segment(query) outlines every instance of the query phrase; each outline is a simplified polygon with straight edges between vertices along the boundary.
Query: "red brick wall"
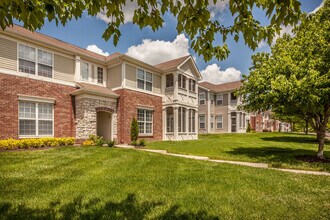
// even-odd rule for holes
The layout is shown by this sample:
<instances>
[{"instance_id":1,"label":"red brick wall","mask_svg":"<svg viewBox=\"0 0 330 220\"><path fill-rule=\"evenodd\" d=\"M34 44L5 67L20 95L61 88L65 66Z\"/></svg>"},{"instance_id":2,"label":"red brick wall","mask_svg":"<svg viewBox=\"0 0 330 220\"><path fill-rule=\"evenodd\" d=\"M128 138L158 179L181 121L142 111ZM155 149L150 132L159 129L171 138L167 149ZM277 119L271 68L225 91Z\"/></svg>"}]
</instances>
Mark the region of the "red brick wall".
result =
<instances>
[{"instance_id":1,"label":"red brick wall","mask_svg":"<svg viewBox=\"0 0 330 220\"><path fill-rule=\"evenodd\" d=\"M55 137L75 137L74 117L70 93L76 89L73 87L67 86L48 82L10 75L0 73L0 139L13 138L18 138L18 94L36 96L50 98L55 98L54 113L54 133Z\"/></svg>"},{"instance_id":2,"label":"red brick wall","mask_svg":"<svg viewBox=\"0 0 330 220\"><path fill-rule=\"evenodd\" d=\"M130 143L130 125L133 117L137 117L137 112L138 106L146 106L154 108L153 119L153 136L147 137L138 137L143 138L147 140L162 140L162 98L158 96L151 95L140 92L135 91L126 89L121 89L114 92L120 95L118 104L117 139L118 143Z\"/></svg>"}]
</instances>

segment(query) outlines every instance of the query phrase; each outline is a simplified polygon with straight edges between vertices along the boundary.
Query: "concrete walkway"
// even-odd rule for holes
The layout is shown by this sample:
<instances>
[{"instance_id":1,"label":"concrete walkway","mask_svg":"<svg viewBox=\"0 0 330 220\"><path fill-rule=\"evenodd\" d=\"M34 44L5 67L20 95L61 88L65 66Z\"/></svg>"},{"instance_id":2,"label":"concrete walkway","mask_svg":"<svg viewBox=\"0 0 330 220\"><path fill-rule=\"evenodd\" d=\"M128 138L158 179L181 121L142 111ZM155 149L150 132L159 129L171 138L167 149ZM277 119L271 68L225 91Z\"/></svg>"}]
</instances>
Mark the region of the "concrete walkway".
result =
<instances>
[{"instance_id":1,"label":"concrete walkway","mask_svg":"<svg viewBox=\"0 0 330 220\"><path fill-rule=\"evenodd\" d=\"M148 152L161 154L171 156L186 158L191 159L209 161L219 163L224 163L237 165L244 166L259 168L270 169L275 170L300 174L306 174L315 175L330 176L329 172L312 171L302 170L289 169L275 168L271 168L265 163L242 162L238 161L220 160L211 159L209 158L210 157L179 154L169 153L165 150L159 150L140 148L135 148L134 146L128 145L116 145L115 147L119 148L132 149Z\"/></svg>"}]
</instances>

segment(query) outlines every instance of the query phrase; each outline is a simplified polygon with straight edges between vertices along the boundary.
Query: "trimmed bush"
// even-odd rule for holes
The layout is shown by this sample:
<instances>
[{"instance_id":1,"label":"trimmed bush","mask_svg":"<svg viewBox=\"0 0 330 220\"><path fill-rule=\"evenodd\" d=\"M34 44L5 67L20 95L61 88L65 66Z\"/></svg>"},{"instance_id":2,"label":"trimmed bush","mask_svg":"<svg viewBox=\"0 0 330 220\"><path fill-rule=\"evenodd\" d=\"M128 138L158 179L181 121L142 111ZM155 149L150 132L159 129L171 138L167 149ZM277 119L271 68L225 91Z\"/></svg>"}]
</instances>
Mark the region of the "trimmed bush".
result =
<instances>
[{"instance_id":1,"label":"trimmed bush","mask_svg":"<svg viewBox=\"0 0 330 220\"><path fill-rule=\"evenodd\" d=\"M108 147L114 147L115 143L115 141L108 141L107 143Z\"/></svg>"},{"instance_id":2,"label":"trimmed bush","mask_svg":"<svg viewBox=\"0 0 330 220\"><path fill-rule=\"evenodd\" d=\"M140 139L138 142L138 146L146 146L146 140L144 139Z\"/></svg>"},{"instance_id":3,"label":"trimmed bush","mask_svg":"<svg viewBox=\"0 0 330 220\"><path fill-rule=\"evenodd\" d=\"M94 146L95 144L96 143L92 140L85 140L82 144L82 145L87 146Z\"/></svg>"},{"instance_id":4,"label":"trimmed bush","mask_svg":"<svg viewBox=\"0 0 330 220\"><path fill-rule=\"evenodd\" d=\"M248 120L246 131L246 133L250 133L251 131L251 126L249 121Z\"/></svg>"},{"instance_id":5,"label":"trimmed bush","mask_svg":"<svg viewBox=\"0 0 330 220\"><path fill-rule=\"evenodd\" d=\"M139 129L137 120L135 117L132 119L130 132L131 142L134 146L136 146L137 138L138 140Z\"/></svg>"},{"instance_id":6,"label":"trimmed bush","mask_svg":"<svg viewBox=\"0 0 330 220\"><path fill-rule=\"evenodd\" d=\"M35 148L48 147L54 147L68 145L73 145L75 140L74 138L69 137L67 138L29 138L17 140L15 139L0 140L0 150L25 149Z\"/></svg>"}]
</instances>

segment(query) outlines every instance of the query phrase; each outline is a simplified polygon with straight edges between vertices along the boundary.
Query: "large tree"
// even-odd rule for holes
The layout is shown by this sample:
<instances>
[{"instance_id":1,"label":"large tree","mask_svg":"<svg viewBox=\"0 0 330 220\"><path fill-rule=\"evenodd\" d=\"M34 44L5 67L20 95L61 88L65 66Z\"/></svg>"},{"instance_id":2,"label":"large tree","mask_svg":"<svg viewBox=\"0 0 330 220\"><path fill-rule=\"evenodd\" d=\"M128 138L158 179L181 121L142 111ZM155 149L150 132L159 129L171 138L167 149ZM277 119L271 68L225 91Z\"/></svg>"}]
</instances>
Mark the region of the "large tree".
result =
<instances>
[{"instance_id":1,"label":"large tree","mask_svg":"<svg viewBox=\"0 0 330 220\"><path fill-rule=\"evenodd\" d=\"M175 1L169 0L140 0L136 1L137 6L134 12L133 23L139 25L140 28L149 26L155 31L163 26L163 14L168 13L173 14L177 19L177 28L178 33L186 32L191 41L191 47L198 54L204 57L204 60L209 61L214 57L218 59L225 59L229 53L226 43L227 36L231 35L237 42L240 36L250 48L255 49L260 41L264 40L270 43L277 32L279 33L281 25L295 24L299 19L300 13L300 4L298 0L217 0L179 0ZM123 11L123 7L134 0L118 0L114 1L108 0L0 0L0 26L3 29L13 24L14 19L23 22L24 27L32 31L39 29L44 25L45 19L64 25L73 18L77 19L81 17L85 10L89 15L94 16L101 12L105 13L110 21L103 35L103 39L107 40L113 37L113 42L116 45L121 35L119 27L125 20ZM232 25L226 26L218 19L211 15L210 9L217 2L227 3L234 20ZM252 11L257 8L263 9L270 21L268 25L262 26L259 21L254 18ZM223 42L216 42L217 35L222 36Z\"/></svg>"},{"instance_id":2,"label":"large tree","mask_svg":"<svg viewBox=\"0 0 330 220\"><path fill-rule=\"evenodd\" d=\"M326 128L330 115L330 9L330 0L324 2L324 7L314 14L307 15L302 20L300 25L294 29L294 37L287 35L277 40L276 44L271 49L271 53L258 53L252 57L252 68L249 76L245 77L242 87L239 92L245 101L243 107L247 110L266 110L271 109L276 113L283 115L296 116L302 119L307 119L309 123L316 132L319 143L317 157L324 158L323 154Z\"/></svg>"}]
</instances>

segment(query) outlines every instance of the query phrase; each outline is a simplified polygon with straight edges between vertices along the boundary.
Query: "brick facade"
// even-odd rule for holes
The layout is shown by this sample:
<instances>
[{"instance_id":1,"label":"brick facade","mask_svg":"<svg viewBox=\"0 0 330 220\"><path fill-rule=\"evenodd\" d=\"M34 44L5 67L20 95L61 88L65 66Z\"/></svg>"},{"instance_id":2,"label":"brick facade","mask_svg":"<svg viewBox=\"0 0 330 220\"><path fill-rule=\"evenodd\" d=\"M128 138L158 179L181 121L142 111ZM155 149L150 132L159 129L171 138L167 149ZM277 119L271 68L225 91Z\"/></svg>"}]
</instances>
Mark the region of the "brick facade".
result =
<instances>
[{"instance_id":1,"label":"brick facade","mask_svg":"<svg viewBox=\"0 0 330 220\"><path fill-rule=\"evenodd\" d=\"M72 105L72 98L69 94L77 89L74 87L68 86L37 80L21 77L4 74L0 74L0 139L14 138L18 138L18 95L25 95L42 97L55 99L54 110L54 137L74 137L75 135L74 117Z\"/></svg>"},{"instance_id":2,"label":"brick facade","mask_svg":"<svg viewBox=\"0 0 330 220\"><path fill-rule=\"evenodd\" d=\"M135 91L126 89L121 89L114 92L120 95L118 102L118 114L117 137L117 141L120 143L130 143L130 125L133 117L137 117L137 112L138 108L148 107L154 109L153 116L153 136L142 136L138 138L143 138L147 140L162 140L162 97L147 94L140 92Z\"/></svg>"}]
</instances>

